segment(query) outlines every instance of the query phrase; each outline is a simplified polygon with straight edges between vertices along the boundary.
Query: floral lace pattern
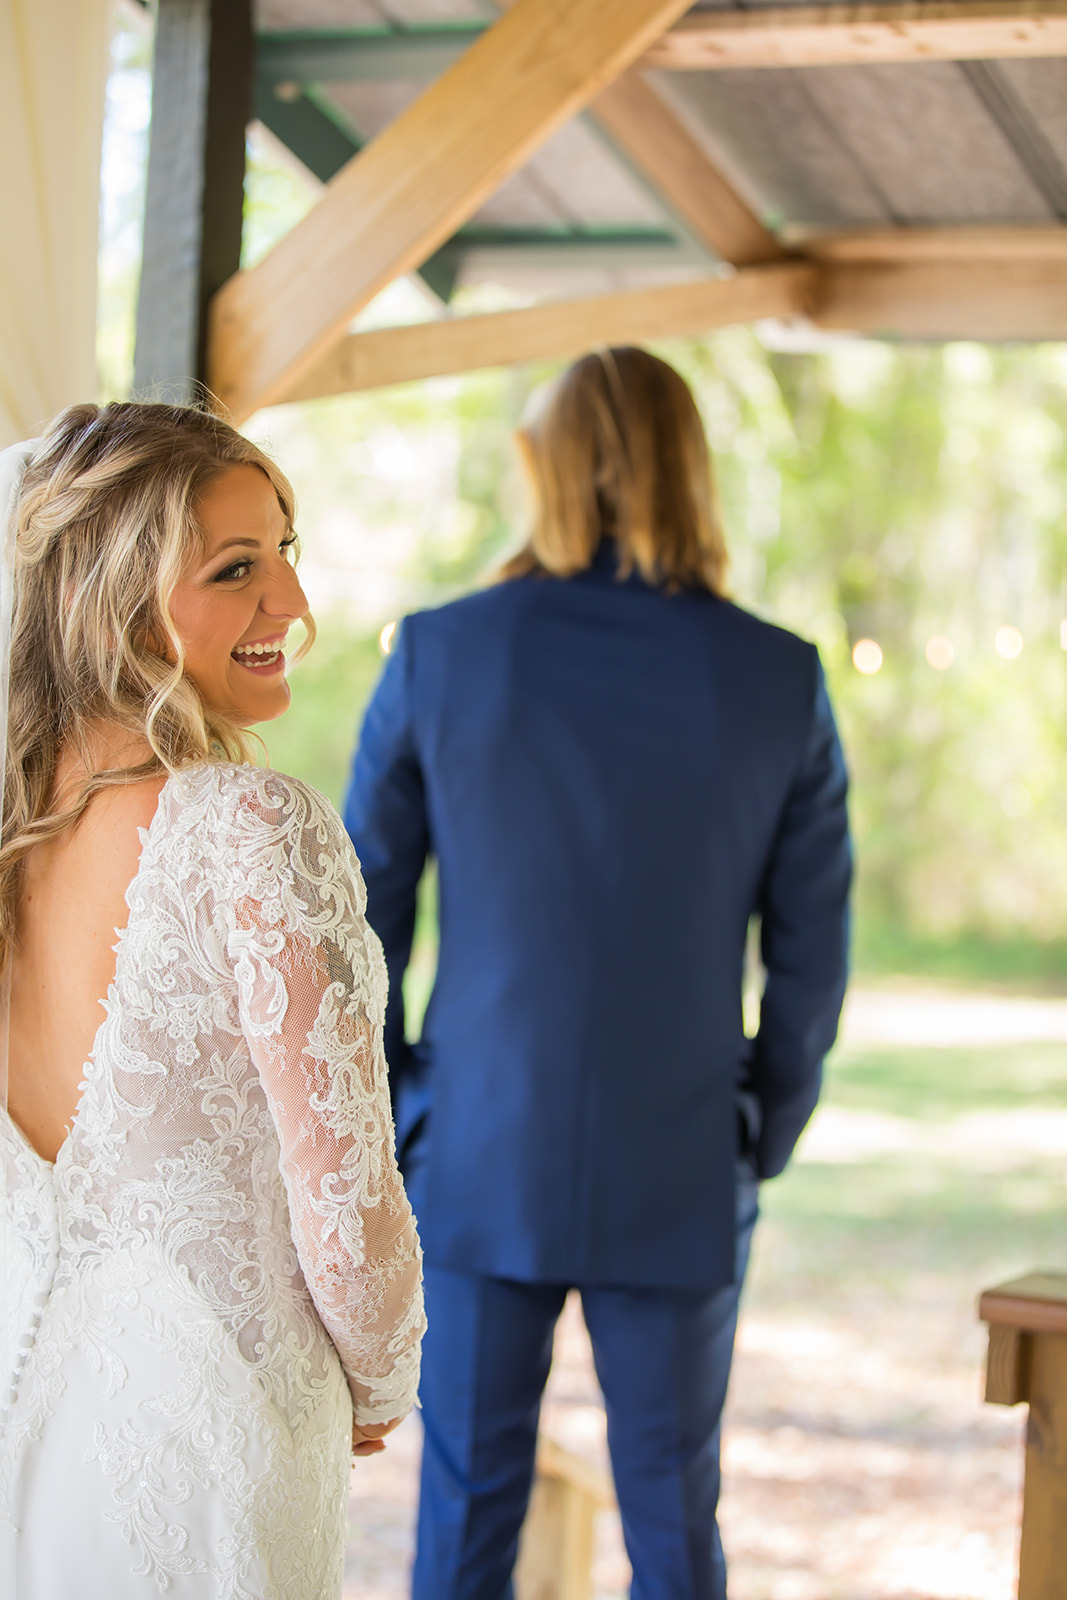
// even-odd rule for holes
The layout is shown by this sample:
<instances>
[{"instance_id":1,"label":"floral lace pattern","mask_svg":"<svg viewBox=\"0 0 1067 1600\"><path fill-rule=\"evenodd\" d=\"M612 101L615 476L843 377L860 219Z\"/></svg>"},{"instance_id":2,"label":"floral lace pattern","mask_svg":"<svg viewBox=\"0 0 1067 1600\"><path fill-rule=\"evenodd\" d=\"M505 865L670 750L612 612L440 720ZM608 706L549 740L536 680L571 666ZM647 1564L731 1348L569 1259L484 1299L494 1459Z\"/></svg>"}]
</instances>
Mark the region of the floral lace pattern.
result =
<instances>
[{"instance_id":1,"label":"floral lace pattern","mask_svg":"<svg viewBox=\"0 0 1067 1600\"><path fill-rule=\"evenodd\" d=\"M418 1239L395 1163L381 1031L387 982L379 943L366 924L359 868L336 813L307 785L263 769L204 763L166 783L127 899L131 912L73 1127L53 1165L39 1158L9 1118L0 1114L6 1314L0 1351L0 1549L21 1600L57 1593L65 1570L34 1535L43 1496L64 1504L70 1542L80 1526L117 1530L99 1592L119 1597L161 1590L198 1600L321 1600L341 1589L351 1419L379 1423L405 1414L415 1399L422 1320ZM72 1584L86 1556L72 1548Z\"/></svg>"}]
</instances>

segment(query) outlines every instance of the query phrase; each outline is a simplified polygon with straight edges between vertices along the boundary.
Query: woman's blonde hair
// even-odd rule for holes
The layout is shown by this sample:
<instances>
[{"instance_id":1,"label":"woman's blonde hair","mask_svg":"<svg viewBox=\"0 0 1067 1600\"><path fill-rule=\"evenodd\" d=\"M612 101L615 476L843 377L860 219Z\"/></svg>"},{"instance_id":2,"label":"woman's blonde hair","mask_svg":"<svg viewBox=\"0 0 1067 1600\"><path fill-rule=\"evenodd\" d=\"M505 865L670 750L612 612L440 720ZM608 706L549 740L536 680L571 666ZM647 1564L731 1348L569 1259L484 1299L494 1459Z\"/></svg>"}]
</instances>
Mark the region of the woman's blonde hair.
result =
<instances>
[{"instance_id":1,"label":"woman's blonde hair","mask_svg":"<svg viewBox=\"0 0 1067 1600\"><path fill-rule=\"evenodd\" d=\"M169 597L203 537L197 518L197 502L214 481L234 466L256 466L270 480L290 529L295 509L291 485L265 454L221 419L203 410L161 404L115 403L70 407L50 423L25 471L15 515L9 705L0 866L0 967L5 963L12 941L24 855L36 842L55 836L80 817L92 796L106 787L178 769L209 757L247 760L252 747L246 731L204 702L184 671L184 650L170 617ZM101 720L148 742L153 755L139 766L96 770L90 732ZM74 797L52 794L60 746L75 749L89 777Z\"/></svg>"},{"instance_id":2,"label":"woman's blonde hair","mask_svg":"<svg viewBox=\"0 0 1067 1600\"><path fill-rule=\"evenodd\" d=\"M532 528L526 545L503 569L504 578L539 572L566 577L589 567L604 536L615 539L620 577L636 569L647 582L667 589L700 588L721 595L728 558L715 497L709 451L700 416L688 386L673 368L641 348L621 347L592 352L575 363L555 382L534 416L518 431L517 440L534 498Z\"/></svg>"}]
</instances>

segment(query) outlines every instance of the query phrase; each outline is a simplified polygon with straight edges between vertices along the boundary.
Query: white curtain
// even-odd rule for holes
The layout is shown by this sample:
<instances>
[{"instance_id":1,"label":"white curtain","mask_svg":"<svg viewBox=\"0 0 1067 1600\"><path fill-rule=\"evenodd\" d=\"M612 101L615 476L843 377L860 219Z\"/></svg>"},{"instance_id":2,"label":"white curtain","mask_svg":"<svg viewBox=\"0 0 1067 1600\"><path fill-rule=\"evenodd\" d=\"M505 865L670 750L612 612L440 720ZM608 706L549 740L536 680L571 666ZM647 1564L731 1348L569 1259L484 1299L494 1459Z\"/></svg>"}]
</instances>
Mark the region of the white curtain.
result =
<instances>
[{"instance_id":1,"label":"white curtain","mask_svg":"<svg viewBox=\"0 0 1067 1600\"><path fill-rule=\"evenodd\" d=\"M100 159L113 0L0 0L0 448L35 433L46 419L66 404L96 398L96 377L94 353Z\"/></svg>"}]
</instances>

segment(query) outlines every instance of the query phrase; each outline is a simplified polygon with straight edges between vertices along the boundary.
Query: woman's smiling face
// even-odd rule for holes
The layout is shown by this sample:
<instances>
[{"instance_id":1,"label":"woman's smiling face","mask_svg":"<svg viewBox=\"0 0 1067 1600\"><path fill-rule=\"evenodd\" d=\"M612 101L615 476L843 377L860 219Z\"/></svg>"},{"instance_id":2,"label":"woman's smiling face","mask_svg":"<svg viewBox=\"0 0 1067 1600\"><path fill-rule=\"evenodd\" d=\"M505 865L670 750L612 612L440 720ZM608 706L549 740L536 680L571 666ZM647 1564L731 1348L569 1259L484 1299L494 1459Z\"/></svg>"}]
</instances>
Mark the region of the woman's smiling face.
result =
<instances>
[{"instance_id":1,"label":"woman's smiling face","mask_svg":"<svg viewBox=\"0 0 1067 1600\"><path fill-rule=\"evenodd\" d=\"M200 496L196 510L205 541L169 597L170 616L185 651L184 673L194 682L207 706L245 727L280 716L289 705L284 644L289 625L307 614L308 605L289 557L294 538L270 480L257 466L242 465L229 468Z\"/></svg>"}]
</instances>

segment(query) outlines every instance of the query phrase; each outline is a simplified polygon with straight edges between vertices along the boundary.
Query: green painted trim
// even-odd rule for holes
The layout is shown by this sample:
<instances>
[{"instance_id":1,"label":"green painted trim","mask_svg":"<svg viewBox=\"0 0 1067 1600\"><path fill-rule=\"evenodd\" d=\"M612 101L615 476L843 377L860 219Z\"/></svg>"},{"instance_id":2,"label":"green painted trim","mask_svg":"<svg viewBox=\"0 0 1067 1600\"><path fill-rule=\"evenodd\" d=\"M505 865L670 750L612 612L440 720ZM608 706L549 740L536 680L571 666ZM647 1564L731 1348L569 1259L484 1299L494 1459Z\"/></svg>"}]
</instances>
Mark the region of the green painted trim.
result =
<instances>
[{"instance_id":1,"label":"green painted trim","mask_svg":"<svg viewBox=\"0 0 1067 1600\"><path fill-rule=\"evenodd\" d=\"M260 80L256 84L255 115L322 183L328 182L364 146L339 112L315 90L310 89L292 96L279 96L273 87ZM454 289L459 270L459 260L439 259L437 254L423 263L418 272L431 290L447 305Z\"/></svg>"},{"instance_id":2,"label":"green painted trim","mask_svg":"<svg viewBox=\"0 0 1067 1600\"><path fill-rule=\"evenodd\" d=\"M562 269L588 268L616 271L692 265L695 271L706 265L702 256L667 230L588 229L538 231L463 227L438 250L436 260L453 265L457 278L470 255L480 254L496 258L505 271L517 266Z\"/></svg>"},{"instance_id":3,"label":"green painted trim","mask_svg":"<svg viewBox=\"0 0 1067 1600\"><path fill-rule=\"evenodd\" d=\"M321 182L328 182L361 148L360 143L308 96L300 94L293 98L281 98L268 86L258 80L255 95L255 115Z\"/></svg>"},{"instance_id":4,"label":"green painted trim","mask_svg":"<svg viewBox=\"0 0 1067 1600\"><path fill-rule=\"evenodd\" d=\"M562 256L577 248L601 247L607 250L614 249L620 252L677 245L677 239L671 231L659 228L615 227L608 225L570 226L562 224L542 229L474 226L468 226L459 230L448 243L461 243L467 248L516 248L541 247L552 250Z\"/></svg>"},{"instance_id":5,"label":"green painted trim","mask_svg":"<svg viewBox=\"0 0 1067 1600\"><path fill-rule=\"evenodd\" d=\"M434 79L447 70L486 29L478 23L466 26L398 31L309 32L258 34L257 39L257 75L266 82L303 84L366 81L402 81L406 79Z\"/></svg>"}]
</instances>

